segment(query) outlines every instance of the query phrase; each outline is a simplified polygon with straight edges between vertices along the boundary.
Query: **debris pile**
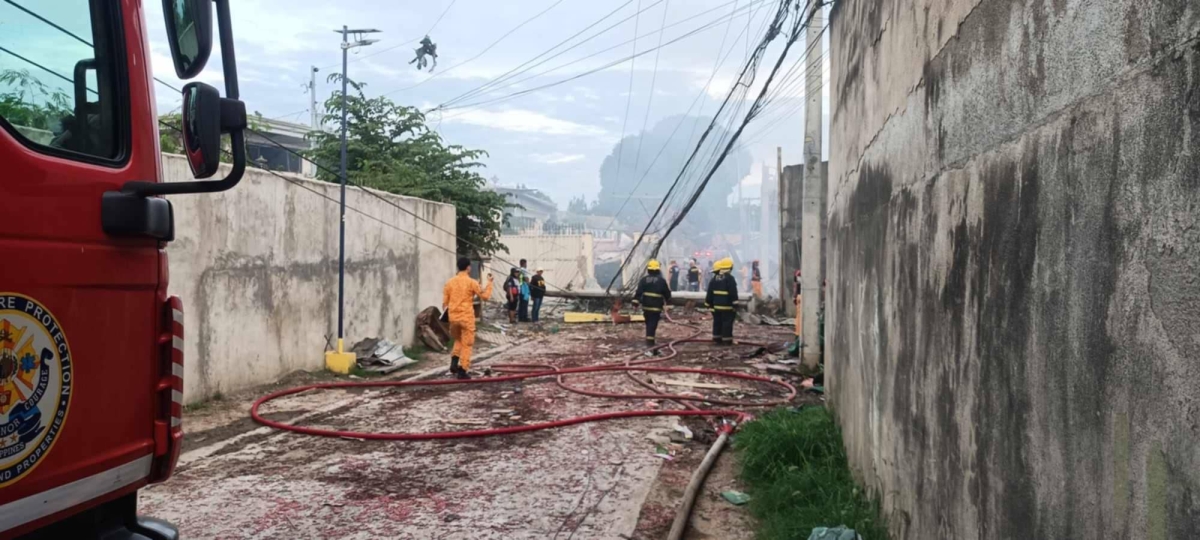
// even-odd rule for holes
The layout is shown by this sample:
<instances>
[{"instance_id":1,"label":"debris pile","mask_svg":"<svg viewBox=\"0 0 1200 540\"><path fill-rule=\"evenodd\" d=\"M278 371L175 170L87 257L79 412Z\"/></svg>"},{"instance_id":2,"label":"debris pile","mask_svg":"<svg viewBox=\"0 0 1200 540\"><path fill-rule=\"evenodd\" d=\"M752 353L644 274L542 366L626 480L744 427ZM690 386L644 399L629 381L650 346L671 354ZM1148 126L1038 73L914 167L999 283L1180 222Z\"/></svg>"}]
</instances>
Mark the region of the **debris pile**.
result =
<instances>
[{"instance_id":1,"label":"debris pile","mask_svg":"<svg viewBox=\"0 0 1200 540\"><path fill-rule=\"evenodd\" d=\"M357 358L357 364L360 369L367 372L381 374L387 374L418 362L406 356L401 346L383 338L366 338L355 344L352 349Z\"/></svg>"},{"instance_id":2,"label":"debris pile","mask_svg":"<svg viewBox=\"0 0 1200 540\"><path fill-rule=\"evenodd\" d=\"M423 343L430 349L439 352L446 352L446 346L444 345L450 341L450 337L446 324L441 321L443 313L436 307L430 306L419 313L416 320L417 326L417 334Z\"/></svg>"}]
</instances>

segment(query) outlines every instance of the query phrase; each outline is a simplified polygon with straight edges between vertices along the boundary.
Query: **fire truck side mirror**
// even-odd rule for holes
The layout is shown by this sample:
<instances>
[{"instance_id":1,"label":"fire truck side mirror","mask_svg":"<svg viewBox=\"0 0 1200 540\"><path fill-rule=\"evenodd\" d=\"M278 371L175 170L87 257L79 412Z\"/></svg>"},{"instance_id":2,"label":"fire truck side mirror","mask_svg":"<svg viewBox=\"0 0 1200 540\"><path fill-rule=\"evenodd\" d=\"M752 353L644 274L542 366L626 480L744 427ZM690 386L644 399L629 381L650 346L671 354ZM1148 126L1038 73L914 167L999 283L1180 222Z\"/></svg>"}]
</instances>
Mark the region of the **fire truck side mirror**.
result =
<instances>
[{"instance_id":1,"label":"fire truck side mirror","mask_svg":"<svg viewBox=\"0 0 1200 540\"><path fill-rule=\"evenodd\" d=\"M221 110L222 100L217 89L204 83L192 82L183 88L182 122L183 148L194 177L199 179L211 177L218 170L221 147L222 119Z\"/></svg>"},{"instance_id":2,"label":"fire truck side mirror","mask_svg":"<svg viewBox=\"0 0 1200 540\"><path fill-rule=\"evenodd\" d=\"M211 0L163 0L163 9L170 48L176 73L180 79L189 79L196 76L203 70L210 55L212 46L211 13L212 9Z\"/></svg>"}]
</instances>

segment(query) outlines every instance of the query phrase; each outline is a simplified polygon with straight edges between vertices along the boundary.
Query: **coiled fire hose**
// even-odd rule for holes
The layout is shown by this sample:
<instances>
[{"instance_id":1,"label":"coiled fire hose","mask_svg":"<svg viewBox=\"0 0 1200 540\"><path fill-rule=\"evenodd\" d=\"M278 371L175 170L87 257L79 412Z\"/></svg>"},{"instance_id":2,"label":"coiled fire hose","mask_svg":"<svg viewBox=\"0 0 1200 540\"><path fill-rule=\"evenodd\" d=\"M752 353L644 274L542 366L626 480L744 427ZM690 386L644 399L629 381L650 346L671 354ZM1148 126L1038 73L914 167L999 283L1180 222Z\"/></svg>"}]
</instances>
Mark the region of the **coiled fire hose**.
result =
<instances>
[{"instance_id":1,"label":"coiled fire hose","mask_svg":"<svg viewBox=\"0 0 1200 540\"><path fill-rule=\"evenodd\" d=\"M430 440L484 437L529 432L613 419L664 416L691 416L718 417L727 420L718 427L719 436L692 477L674 522L669 539L681 538L696 496L710 468L736 426L750 418L749 414L732 408L702 409L695 405L699 403L729 407L768 407L790 402L796 395L796 388L785 381L754 375L711 369L649 366L678 356L677 345L685 343L706 343L697 333L652 348L647 352L669 350L667 355L645 358L641 353L618 362L583 367L563 368L544 364L526 363L497 364L491 367L503 375L488 378L405 381L352 381L309 384L274 392L255 400L250 411L251 417L259 424L281 430L315 436L377 440ZM472 430L427 433L371 432L327 429L294 425L267 419L258 410L265 404L278 398L318 389L409 387L491 384L555 376L557 385L565 390L587 396L614 399L654 399L671 401L683 406L682 410L639 409L587 415L524 425ZM667 394L635 376L636 372L661 373L686 373L738 379L776 385L787 391L785 397L764 401L744 401L702 397L692 394ZM621 372L649 391L644 393L619 393L590 390L567 384L564 379L569 374ZM741 341L739 345L766 346L760 343ZM693 328L697 326L671 320L667 321Z\"/></svg>"}]
</instances>

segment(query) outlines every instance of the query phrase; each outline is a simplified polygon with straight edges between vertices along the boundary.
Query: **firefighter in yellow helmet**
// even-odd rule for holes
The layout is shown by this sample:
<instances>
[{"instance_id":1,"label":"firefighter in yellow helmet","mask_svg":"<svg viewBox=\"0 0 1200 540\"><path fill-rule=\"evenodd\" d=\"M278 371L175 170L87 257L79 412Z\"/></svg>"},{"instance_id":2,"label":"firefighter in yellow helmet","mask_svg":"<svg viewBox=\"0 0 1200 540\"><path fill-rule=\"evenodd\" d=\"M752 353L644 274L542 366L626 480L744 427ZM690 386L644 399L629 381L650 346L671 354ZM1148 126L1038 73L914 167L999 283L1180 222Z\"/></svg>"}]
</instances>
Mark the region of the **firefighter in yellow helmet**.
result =
<instances>
[{"instance_id":1,"label":"firefighter in yellow helmet","mask_svg":"<svg viewBox=\"0 0 1200 540\"><path fill-rule=\"evenodd\" d=\"M657 260L651 259L647 265L647 275L639 281L633 300L635 308L640 305L644 314L646 329L645 339L648 346L655 346L656 332L662 313L671 297L671 290L666 280L661 274L661 267Z\"/></svg>"},{"instance_id":2,"label":"firefighter in yellow helmet","mask_svg":"<svg viewBox=\"0 0 1200 540\"><path fill-rule=\"evenodd\" d=\"M726 257L713 264L713 276L709 282L706 295L705 306L711 309L713 314L713 326L712 335L714 343L723 344L733 344L733 327L735 316L734 305L738 298L738 290L736 280L732 274L733 262L731 258Z\"/></svg>"}]
</instances>

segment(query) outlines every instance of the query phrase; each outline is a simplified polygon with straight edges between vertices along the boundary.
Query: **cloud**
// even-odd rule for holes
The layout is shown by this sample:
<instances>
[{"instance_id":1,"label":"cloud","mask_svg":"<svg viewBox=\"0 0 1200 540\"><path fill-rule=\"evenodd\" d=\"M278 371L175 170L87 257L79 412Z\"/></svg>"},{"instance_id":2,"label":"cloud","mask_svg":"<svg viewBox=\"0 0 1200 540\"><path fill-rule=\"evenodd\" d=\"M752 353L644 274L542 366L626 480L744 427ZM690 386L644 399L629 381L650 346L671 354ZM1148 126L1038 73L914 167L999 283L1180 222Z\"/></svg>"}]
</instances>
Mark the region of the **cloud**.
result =
<instances>
[{"instance_id":1,"label":"cloud","mask_svg":"<svg viewBox=\"0 0 1200 540\"><path fill-rule=\"evenodd\" d=\"M470 110L453 116L447 115L445 122L459 123L521 133L535 133L545 135L560 135L594 137L606 137L609 133L602 128L551 117L538 112L521 109L509 109L501 111Z\"/></svg>"},{"instance_id":2,"label":"cloud","mask_svg":"<svg viewBox=\"0 0 1200 540\"><path fill-rule=\"evenodd\" d=\"M569 154L559 153L537 154L530 154L530 158L536 162L552 165L569 163L585 159L585 154Z\"/></svg>"}]
</instances>

